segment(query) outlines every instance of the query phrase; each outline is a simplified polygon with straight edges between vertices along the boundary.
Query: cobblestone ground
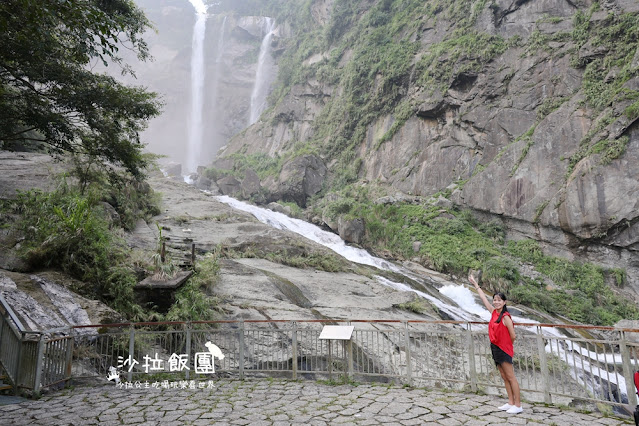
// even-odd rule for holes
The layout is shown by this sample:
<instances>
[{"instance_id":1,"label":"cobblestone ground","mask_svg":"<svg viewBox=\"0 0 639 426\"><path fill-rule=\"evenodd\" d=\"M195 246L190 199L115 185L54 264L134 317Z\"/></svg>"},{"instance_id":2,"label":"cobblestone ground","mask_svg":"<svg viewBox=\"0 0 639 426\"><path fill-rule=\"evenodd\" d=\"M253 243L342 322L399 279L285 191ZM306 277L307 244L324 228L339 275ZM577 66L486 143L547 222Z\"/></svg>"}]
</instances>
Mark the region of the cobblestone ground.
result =
<instances>
[{"instance_id":1,"label":"cobblestone ground","mask_svg":"<svg viewBox=\"0 0 639 426\"><path fill-rule=\"evenodd\" d=\"M168 388L129 389L116 387L113 383L107 386L79 387L50 393L38 399L0 405L0 425L110 425L131 424L154 425L162 424L223 425L324 425L345 424L368 425L421 425L425 424L452 425L535 424L540 425L606 425L635 424L628 418L606 417L598 413L583 413L564 408L550 407L523 403L524 412L517 415L509 415L497 409L504 401L492 396L487 396L374 385L348 385L332 386L314 382L300 382L269 380L218 380L209 382L209 387L192 389Z\"/></svg>"}]
</instances>

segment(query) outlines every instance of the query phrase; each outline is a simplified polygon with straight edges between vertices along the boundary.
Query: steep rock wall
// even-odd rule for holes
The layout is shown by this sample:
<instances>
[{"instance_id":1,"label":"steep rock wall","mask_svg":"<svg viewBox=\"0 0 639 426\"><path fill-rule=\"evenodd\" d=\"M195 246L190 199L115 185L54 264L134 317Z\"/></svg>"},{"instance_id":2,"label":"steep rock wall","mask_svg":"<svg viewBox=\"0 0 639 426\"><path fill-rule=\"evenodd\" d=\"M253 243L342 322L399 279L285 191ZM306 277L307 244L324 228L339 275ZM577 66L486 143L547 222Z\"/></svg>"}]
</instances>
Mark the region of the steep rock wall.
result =
<instances>
[{"instance_id":1,"label":"steep rock wall","mask_svg":"<svg viewBox=\"0 0 639 426\"><path fill-rule=\"evenodd\" d=\"M542 241L549 251L571 258L627 269L629 282L639 293L639 261L636 251L639 246L639 173L636 168L639 152L639 126L636 113L627 114L639 94L639 45L635 34L629 48L636 50L631 64L605 65L615 60L614 38L608 45L603 38L622 19L636 22L639 6L633 1L607 1L592 9L594 2L561 0L487 2L478 10L473 29L482 34L506 40L506 48L479 66L472 54L452 58L445 53L439 58L439 69L452 68L440 89L422 85L413 73L403 89L403 99L411 105L412 113L402 121L396 111L377 115L361 140L354 140L356 156L361 160L357 178L378 183L411 195L428 196L453 186L452 202L508 223L513 238L532 238ZM233 138L221 157L234 153L265 153L273 157L289 151L295 143L327 144L339 134L322 135L316 121L333 99L344 97L344 86L313 78L294 86L270 112L268 121L261 122ZM428 51L452 36L456 24L437 12L431 17L415 17L423 22L410 38L421 46L414 59L414 70ZM332 9L323 2L314 2L314 15L317 25L329 25ZM616 80L628 96L617 96L597 105L597 91L605 92ZM330 50L309 55L304 64L310 67L330 56ZM347 68L353 52L346 49L340 58L337 72ZM329 154L322 156L331 173L338 173L336 159ZM583 27L592 32L590 39L579 41L578 33ZM593 72L604 72L605 77L595 81L593 89ZM374 84L370 91L382 90ZM378 73L375 83L383 80Z\"/></svg>"}]
</instances>

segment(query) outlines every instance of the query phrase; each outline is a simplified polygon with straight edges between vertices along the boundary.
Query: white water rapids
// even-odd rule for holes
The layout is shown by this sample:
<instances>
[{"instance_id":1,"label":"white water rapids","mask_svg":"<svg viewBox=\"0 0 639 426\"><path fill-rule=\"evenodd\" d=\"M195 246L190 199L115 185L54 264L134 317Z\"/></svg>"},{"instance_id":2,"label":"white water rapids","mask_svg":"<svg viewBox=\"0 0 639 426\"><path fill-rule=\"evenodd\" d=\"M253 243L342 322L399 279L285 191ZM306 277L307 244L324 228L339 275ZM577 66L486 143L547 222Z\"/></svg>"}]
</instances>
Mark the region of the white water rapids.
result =
<instances>
[{"instance_id":1,"label":"white water rapids","mask_svg":"<svg viewBox=\"0 0 639 426\"><path fill-rule=\"evenodd\" d=\"M258 220L275 228L289 230L324 246L329 248L352 262L373 266L385 270L401 274L412 280L419 280L415 273L386 260L373 256L365 250L347 245L337 234L325 231L314 225L302 220L291 218L283 214L249 204L227 196L216 196L218 200L236 209L248 212L255 216ZM378 275L376 279L382 284L400 291L411 291L428 300L456 321L468 321L489 320L491 314L477 304L470 290L462 285L448 285L438 290L459 305L453 306L419 290L414 289L406 284L394 282ZM523 323L528 321L520 317Z\"/></svg>"},{"instance_id":2,"label":"white water rapids","mask_svg":"<svg viewBox=\"0 0 639 426\"><path fill-rule=\"evenodd\" d=\"M261 222L278 229L289 230L327 247L353 262L372 266L404 275L410 279L420 281L416 274L407 269L380 258L370 255L367 251L347 245L338 235L325 231L314 225L302 220L291 218L283 214L249 204L227 196L217 196L216 199L232 207L252 214ZM577 382L594 392L601 386L601 382L597 383L594 377L616 384L622 397L627 399L626 382L623 376L611 373L598 367L589 361L605 361L618 364L622 361L620 355L605 355L592 352L569 340L555 329L544 327L542 332L549 337L545 348L546 352L556 355L570 366L571 375ZM411 291L428 300L441 311L458 321L489 321L491 315L483 306L479 305L473 293L463 285L448 284L438 289L440 293L455 302L457 306L451 305L430 295L415 289L403 283L394 282L381 276L375 276L379 283L400 291ZM512 315L513 321L520 323L539 323L530 319ZM526 326L527 331L537 333L536 326ZM580 354L578 358L572 356L571 353Z\"/></svg>"}]
</instances>

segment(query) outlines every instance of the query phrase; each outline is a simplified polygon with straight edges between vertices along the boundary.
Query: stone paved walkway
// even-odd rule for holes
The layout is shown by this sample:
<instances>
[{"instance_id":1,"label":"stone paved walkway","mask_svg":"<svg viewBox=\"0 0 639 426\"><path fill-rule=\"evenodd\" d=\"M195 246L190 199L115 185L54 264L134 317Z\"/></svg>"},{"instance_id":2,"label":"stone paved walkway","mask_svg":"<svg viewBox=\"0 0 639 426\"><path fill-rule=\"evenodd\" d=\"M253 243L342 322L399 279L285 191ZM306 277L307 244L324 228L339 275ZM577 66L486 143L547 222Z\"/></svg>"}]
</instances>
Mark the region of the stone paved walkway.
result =
<instances>
[{"instance_id":1,"label":"stone paved walkway","mask_svg":"<svg viewBox=\"0 0 639 426\"><path fill-rule=\"evenodd\" d=\"M524 413L517 415L510 415L495 409L505 401L492 396L392 387L381 385L346 385L332 386L315 382L297 382L262 379L258 380L219 380L208 382L207 387L191 389L170 388L126 389L111 384L107 386L79 387L50 393L37 400L29 400L0 406L0 425L110 425L131 424L154 425L164 424L221 425L322 425L346 424L367 425L421 425L425 424L448 425L492 425L514 424L559 425L606 425L635 424L629 419L606 417L598 413L582 413L565 408L523 403Z\"/></svg>"}]
</instances>

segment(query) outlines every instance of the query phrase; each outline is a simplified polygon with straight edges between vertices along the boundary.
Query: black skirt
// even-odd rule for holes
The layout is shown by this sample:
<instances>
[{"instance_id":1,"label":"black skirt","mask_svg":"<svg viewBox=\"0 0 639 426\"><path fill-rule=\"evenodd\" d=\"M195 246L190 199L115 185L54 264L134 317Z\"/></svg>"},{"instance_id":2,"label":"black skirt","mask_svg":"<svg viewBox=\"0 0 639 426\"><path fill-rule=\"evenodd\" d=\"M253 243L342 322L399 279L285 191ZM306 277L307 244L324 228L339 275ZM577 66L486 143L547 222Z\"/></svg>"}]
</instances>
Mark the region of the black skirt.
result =
<instances>
[{"instance_id":1,"label":"black skirt","mask_svg":"<svg viewBox=\"0 0 639 426\"><path fill-rule=\"evenodd\" d=\"M495 344L491 343L491 348L492 354L494 361L497 366L502 363L504 362L508 363L513 364L513 362L512 357L505 352Z\"/></svg>"}]
</instances>

